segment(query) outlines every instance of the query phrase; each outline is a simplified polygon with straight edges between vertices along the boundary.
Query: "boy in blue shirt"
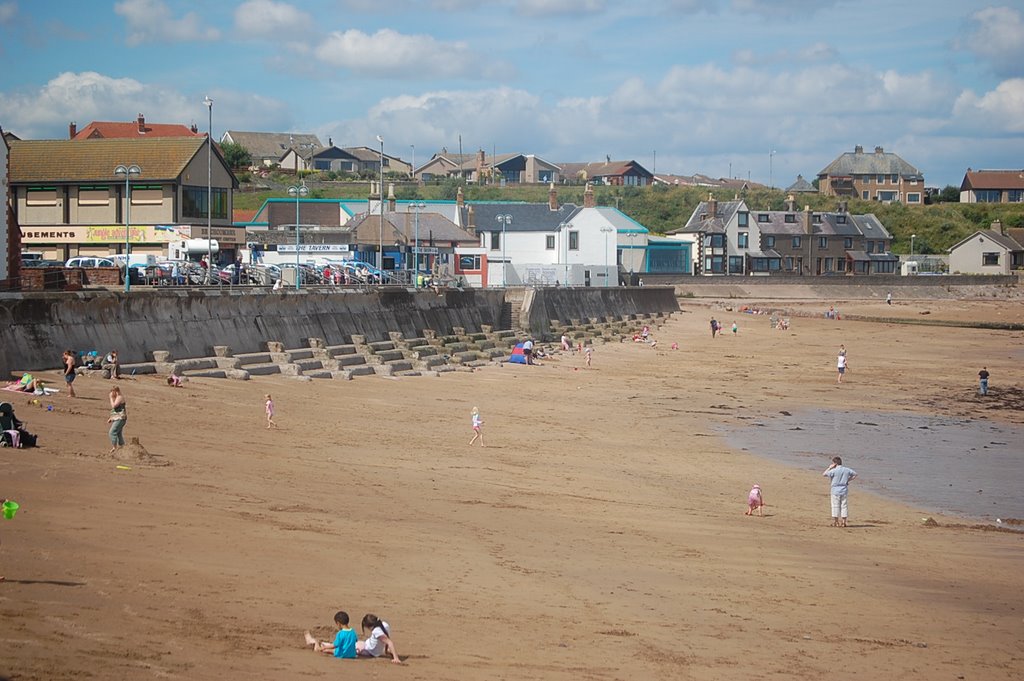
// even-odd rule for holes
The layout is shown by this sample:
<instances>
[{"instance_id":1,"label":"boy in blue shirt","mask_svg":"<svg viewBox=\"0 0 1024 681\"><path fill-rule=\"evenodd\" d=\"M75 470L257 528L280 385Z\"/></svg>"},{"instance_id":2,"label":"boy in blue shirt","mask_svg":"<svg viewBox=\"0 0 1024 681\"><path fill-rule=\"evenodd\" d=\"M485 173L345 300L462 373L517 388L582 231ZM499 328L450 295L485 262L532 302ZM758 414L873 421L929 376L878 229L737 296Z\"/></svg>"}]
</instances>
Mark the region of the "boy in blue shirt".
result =
<instances>
[{"instance_id":1,"label":"boy in blue shirt","mask_svg":"<svg viewBox=\"0 0 1024 681\"><path fill-rule=\"evenodd\" d=\"M356 650L357 634L349 625L349 615L343 611L338 611L334 617L334 621L338 630L333 643L329 643L325 641L317 641L308 630L304 633L306 644L312 646L314 651L340 658L356 659Z\"/></svg>"}]
</instances>

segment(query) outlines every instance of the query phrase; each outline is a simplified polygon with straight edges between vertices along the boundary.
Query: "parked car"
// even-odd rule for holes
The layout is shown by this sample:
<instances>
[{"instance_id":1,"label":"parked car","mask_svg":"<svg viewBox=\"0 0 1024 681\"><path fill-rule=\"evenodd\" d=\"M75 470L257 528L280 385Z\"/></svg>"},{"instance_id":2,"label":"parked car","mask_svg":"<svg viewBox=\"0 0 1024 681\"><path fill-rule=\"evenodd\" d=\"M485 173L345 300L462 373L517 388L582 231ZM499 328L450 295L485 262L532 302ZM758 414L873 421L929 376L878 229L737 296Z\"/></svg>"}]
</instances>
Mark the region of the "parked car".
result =
<instances>
[{"instance_id":1,"label":"parked car","mask_svg":"<svg viewBox=\"0 0 1024 681\"><path fill-rule=\"evenodd\" d=\"M65 261L55 260L34 259L22 261L21 266L24 268L51 267L65 267Z\"/></svg>"},{"instance_id":2,"label":"parked car","mask_svg":"<svg viewBox=\"0 0 1024 681\"><path fill-rule=\"evenodd\" d=\"M117 267L119 266L114 260L105 257L83 256L78 256L68 259L63 266L70 268Z\"/></svg>"}]
</instances>

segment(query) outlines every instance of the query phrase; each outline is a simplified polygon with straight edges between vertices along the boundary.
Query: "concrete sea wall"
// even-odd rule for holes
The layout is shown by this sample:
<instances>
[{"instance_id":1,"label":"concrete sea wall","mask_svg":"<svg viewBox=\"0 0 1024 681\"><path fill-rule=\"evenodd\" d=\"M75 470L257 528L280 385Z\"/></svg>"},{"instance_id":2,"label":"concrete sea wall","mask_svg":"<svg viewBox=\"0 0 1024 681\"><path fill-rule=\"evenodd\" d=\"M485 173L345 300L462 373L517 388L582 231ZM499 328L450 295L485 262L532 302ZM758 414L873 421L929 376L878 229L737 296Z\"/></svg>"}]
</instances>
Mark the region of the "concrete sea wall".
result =
<instances>
[{"instance_id":1,"label":"concrete sea wall","mask_svg":"<svg viewBox=\"0 0 1024 681\"><path fill-rule=\"evenodd\" d=\"M520 325L538 338L542 338L549 333L552 319L567 323L573 320L585 320L593 318L618 317L634 314L672 313L680 309L672 286L621 287L598 288L547 288L527 289L523 300Z\"/></svg>"}]
</instances>

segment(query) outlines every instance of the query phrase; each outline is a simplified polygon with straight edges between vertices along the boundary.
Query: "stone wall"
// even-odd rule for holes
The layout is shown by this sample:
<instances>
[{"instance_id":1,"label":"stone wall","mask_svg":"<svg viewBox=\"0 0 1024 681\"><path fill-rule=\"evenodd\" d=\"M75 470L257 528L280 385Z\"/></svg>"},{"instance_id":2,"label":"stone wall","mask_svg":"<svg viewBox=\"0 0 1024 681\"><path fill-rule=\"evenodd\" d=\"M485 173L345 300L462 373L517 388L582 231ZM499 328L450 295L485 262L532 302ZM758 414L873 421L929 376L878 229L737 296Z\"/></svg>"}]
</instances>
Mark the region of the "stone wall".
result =
<instances>
[{"instance_id":1,"label":"stone wall","mask_svg":"<svg viewBox=\"0 0 1024 681\"><path fill-rule=\"evenodd\" d=\"M522 328L541 339L549 335L552 321L558 320L565 324L609 317L619 318L631 315L662 313L667 315L680 309L672 286L646 286L642 287L575 288L547 288L527 289L520 320Z\"/></svg>"},{"instance_id":2,"label":"stone wall","mask_svg":"<svg viewBox=\"0 0 1024 681\"><path fill-rule=\"evenodd\" d=\"M0 297L0 376L7 377L13 371L57 368L63 349L107 351L118 348L122 364L151 360L152 350L168 350L175 357L204 357L214 355L214 346L229 346L236 352L264 351L266 341L279 341L287 347L307 347L309 338L321 338L332 344L349 343L354 333L370 340L387 340L393 330L411 337L422 335L424 328L447 334L457 327L479 332L483 325L495 326L501 315L504 293L499 290L453 290L437 295L430 291L399 290L340 293L138 290L127 296L121 291L96 291L10 294Z\"/></svg>"}]
</instances>

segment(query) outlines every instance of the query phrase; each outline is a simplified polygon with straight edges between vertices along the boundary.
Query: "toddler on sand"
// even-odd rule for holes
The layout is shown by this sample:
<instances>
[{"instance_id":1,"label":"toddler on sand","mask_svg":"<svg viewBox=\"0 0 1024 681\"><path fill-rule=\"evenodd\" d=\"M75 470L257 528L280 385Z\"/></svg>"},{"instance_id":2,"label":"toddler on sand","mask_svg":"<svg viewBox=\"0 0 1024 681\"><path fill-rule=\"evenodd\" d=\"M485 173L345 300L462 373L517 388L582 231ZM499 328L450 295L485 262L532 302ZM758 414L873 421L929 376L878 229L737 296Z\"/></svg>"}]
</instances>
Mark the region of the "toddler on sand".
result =
<instances>
[{"instance_id":1,"label":"toddler on sand","mask_svg":"<svg viewBox=\"0 0 1024 681\"><path fill-rule=\"evenodd\" d=\"M748 495L748 508L745 515L752 516L756 510L758 516L763 516L763 510L764 502L760 487L758 484L754 484Z\"/></svg>"},{"instance_id":2,"label":"toddler on sand","mask_svg":"<svg viewBox=\"0 0 1024 681\"><path fill-rule=\"evenodd\" d=\"M469 443L471 446L479 437L482 448L484 445L485 447L481 429L483 422L478 408L474 406L471 413L472 423L472 428L474 432L474 436Z\"/></svg>"},{"instance_id":3,"label":"toddler on sand","mask_svg":"<svg viewBox=\"0 0 1024 681\"><path fill-rule=\"evenodd\" d=\"M267 429L276 428L278 427L276 423L273 419L274 413L274 404L270 394L266 394L265 397L266 402L265 407L267 422Z\"/></svg>"}]
</instances>

